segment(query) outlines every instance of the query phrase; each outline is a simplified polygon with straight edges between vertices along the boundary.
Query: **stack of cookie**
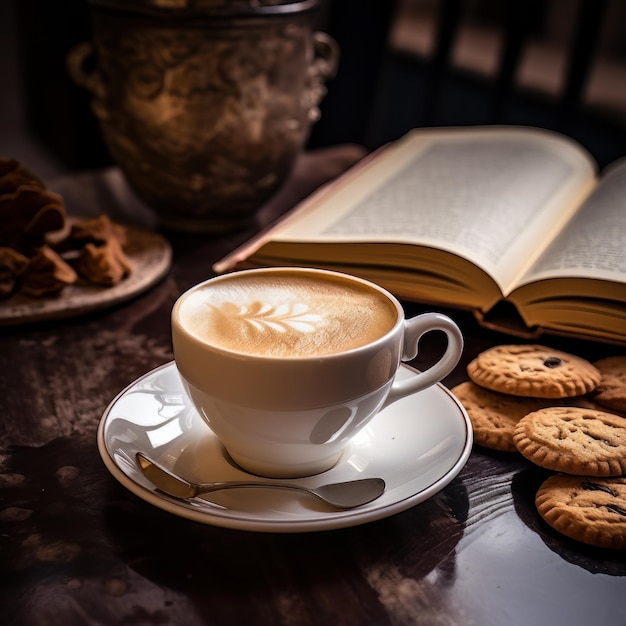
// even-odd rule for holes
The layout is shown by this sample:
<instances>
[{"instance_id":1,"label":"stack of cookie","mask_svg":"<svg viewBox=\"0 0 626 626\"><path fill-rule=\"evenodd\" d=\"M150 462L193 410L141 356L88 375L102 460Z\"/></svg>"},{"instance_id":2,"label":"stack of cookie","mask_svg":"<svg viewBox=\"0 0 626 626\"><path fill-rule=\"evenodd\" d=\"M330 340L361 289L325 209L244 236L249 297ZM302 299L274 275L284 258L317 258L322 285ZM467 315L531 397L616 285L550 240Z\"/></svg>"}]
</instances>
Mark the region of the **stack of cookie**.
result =
<instances>
[{"instance_id":1,"label":"stack of cookie","mask_svg":"<svg viewBox=\"0 0 626 626\"><path fill-rule=\"evenodd\" d=\"M453 391L466 409L472 423L475 443L492 449L518 453L539 466L557 472L540 486L535 500L539 513L545 521L562 534L592 545L611 548L626 549L626 356L611 357L592 363L574 355L537 345L504 345L487 350L476 357L467 367L470 380L455 387Z\"/></svg>"}]
</instances>

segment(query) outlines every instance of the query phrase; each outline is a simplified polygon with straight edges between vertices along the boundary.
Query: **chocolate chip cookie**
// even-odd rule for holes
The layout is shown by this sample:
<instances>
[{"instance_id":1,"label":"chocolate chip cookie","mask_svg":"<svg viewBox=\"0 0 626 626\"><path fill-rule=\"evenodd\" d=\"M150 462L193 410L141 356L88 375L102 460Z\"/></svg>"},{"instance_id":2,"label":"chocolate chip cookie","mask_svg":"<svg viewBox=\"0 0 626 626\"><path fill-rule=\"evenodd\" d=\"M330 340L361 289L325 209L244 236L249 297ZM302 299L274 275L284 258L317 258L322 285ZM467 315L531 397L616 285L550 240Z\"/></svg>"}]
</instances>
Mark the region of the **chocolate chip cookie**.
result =
<instances>
[{"instance_id":1,"label":"chocolate chip cookie","mask_svg":"<svg viewBox=\"0 0 626 626\"><path fill-rule=\"evenodd\" d=\"M626 473L626 424L623 417L601 411L569 406L567 407L552 407L538 410L522 418L515 427L513 435L514 444L522 455L534 463L544 468L566 473L587 476L619 476Z\"/></svg>"},{"instance_id":2,"label":"chocolate chip cookie","mask_svg":"<svg viewBox=\"0 0 626 626\"><path fill-rule=\"evenodd\" d=\"M595 389L600 382L601 376L599 370L586 360L571 354L539 345L501 345L485 351L469 363L467 370L469 377L478 385L497 392L520 396L555 399L583 395Z\"/></svg>"},{"instance_id":3,"label":"chocolate chip cookie","mask_svg":"<svg viewBox=\"0 0 626 626\"><path fill-rule=\"evenodd\" d=\"M559 532L573 539L595 546L616 549L626 549L626 477L594 478L577 476L555 475L547 479L540 487L536 495L535 502L539 514L549 525Z\"/></svg>"}]
</instances>

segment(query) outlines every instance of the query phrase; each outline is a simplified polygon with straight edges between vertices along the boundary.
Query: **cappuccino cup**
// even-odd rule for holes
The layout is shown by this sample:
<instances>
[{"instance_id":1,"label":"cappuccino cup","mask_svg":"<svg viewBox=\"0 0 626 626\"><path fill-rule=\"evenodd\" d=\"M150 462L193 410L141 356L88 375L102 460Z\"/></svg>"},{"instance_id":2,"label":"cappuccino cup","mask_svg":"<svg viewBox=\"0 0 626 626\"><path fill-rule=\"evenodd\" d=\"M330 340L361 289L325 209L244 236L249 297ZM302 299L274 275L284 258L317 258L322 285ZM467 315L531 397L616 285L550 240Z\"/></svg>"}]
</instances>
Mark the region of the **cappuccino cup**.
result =
<instances>
[{"instance_id":1,"label":"cappuccino cup","mask_svg":"<svg viewBox=\"0 0 626 626\"><path fill-rule=\"evenodd\" d=\"M333 467L352 438L382 409L397 400L433 385L450 373L461 357L463 341L459 328L450 318L438 313L425 313L406 320L400 303L391 293L371 282L347 274L308 268L270 268L239 271L215 277L191 288L180 296L172 310L172 336L175 361L185 390L199 414L221 442L231 459L247 472L270 477L299 477L320 473ZM416 357L419 340L425 333L437 330L447 335L447 349L432 367L405 380L395 380L401 361Z\"/></svg>"}]
</instances>

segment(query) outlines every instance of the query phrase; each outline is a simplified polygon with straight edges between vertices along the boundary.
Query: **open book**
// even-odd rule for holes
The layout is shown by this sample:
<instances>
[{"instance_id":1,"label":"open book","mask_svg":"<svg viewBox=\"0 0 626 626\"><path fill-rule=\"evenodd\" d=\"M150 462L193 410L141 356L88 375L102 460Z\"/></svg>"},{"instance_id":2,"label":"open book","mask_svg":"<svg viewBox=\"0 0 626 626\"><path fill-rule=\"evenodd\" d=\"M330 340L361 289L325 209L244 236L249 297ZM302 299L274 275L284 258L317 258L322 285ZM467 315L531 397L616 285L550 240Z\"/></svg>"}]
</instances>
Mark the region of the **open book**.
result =
<instances>
[{"instance_id":1,"label":"open book","mask_svg":"<svg viewBox=\"0 0 626 626\"><path fill-rule=\"evenodd\" d=\"M613 163L599 177L594 160L579 144L549 131L523 127L472 127L466 128L414 130L362 160L345 174L312 195L272 227L215 265L216 272L254 266L315 266L351 273L377 282L401 299L474 310L480 322L528 338L546 331L626 344L626 159Z\"/></svg>"}]
</instances>

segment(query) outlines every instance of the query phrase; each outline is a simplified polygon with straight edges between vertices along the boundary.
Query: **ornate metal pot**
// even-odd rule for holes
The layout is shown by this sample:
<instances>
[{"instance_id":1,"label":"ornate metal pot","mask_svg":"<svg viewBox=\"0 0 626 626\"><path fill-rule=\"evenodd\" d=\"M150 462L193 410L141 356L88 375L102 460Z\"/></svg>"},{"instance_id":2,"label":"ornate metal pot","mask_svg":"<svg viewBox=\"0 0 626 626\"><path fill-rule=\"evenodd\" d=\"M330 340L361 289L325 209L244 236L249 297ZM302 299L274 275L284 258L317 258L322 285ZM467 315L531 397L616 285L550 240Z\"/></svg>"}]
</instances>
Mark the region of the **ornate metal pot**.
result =
<instances>
[{"instance_id":1,"label":"ornate metal pot","mask_svg":"<svg viewBox=\"0 0 626 626\"><path fill-rule=\"evenodd\" d=\"M69 53L68 66L75 81L92 91L92 105L108 148L134 191L155 211L164 225L175 229L220 232L246 225L263 202L283 183L309 135L311 125L319 118L318 104L325 94L325 82L336 70L338 47L328 35L311 30L318 0L89 0L93 25L93 43L82 44ZM91 55L95 56L95 69L85 69Z\"/></svg>"}]
</instances>

